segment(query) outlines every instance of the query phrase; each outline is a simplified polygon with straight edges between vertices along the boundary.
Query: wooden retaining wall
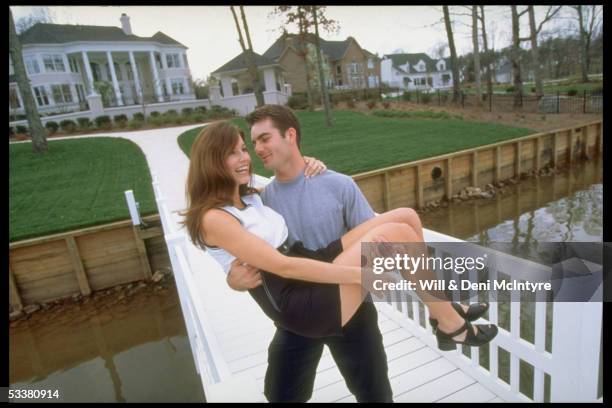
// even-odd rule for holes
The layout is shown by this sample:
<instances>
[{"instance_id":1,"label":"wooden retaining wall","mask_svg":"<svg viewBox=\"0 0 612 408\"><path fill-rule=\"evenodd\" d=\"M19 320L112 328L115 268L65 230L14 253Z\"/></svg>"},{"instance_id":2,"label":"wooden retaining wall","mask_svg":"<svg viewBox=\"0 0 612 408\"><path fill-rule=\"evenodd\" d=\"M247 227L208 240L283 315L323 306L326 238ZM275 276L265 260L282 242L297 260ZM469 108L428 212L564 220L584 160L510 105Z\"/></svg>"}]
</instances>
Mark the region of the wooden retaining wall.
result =
<instances>
[{"instance_id":1,"label":"wooden retaining wall","mask_svg":"<svg viewBox=\"0 0 612 408\"><path fill-rule=\"evenodd\" d=\"M483 187L490 183L512 178L533 170L538 170L549 165L554 167L571 165L573 161L582 158L589 158L602 153L603 133L603 122L600 120L578 126L535 134L511 140L393 166L352 176L375 211L381 212L400 207L422 208L430 202L445 198L449 198L468 186Z\"/></svg>"},{"instance_id":2,"label":"wooden retaining wall","mask_svg":"<svg viewBox=\"0 0 612 408\"><path fill-rule=\"evenodd\" d=\"M9 303L16 311L28 304L45 302L76 294L88 295L93 291L104 289L118 285L140 280L149 280L155 270L171 266L158 214L142 218L149 226L145 229L133 226L130 220L16 242L9 244Z\"/></svg>"}]
</instances>

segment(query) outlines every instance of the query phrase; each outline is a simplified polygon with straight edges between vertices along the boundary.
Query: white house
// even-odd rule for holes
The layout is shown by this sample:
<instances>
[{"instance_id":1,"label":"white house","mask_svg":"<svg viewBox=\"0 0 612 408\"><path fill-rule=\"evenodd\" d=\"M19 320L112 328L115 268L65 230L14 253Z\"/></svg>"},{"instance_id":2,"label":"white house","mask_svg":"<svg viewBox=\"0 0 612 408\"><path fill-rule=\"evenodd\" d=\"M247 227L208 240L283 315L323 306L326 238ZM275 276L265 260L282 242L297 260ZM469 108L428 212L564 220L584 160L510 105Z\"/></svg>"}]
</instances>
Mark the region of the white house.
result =
<instances>
[{"instance_id":1,"label":"white house","mask_svg":"<svg viewBox=\"0 0 612 408\"><path fill-rule=\"evenodd\" d=\"M133 34L128 15L122 14L120 27L48 24L38 23L19 35L26 71L31 84L34 98L41 115L54 115L72 112L88 112L90 117L112 113L113 108L121 108L132 116L132 106L141 104L143 99L148 103L178 103L196 100L191 83L191 76L186 53L187 47L161 32L157 32L151 37L140 37ZM19 115L24 113L23 102L16 81L9 55L9 114Z\"/></svg>"},{"instance_id":2,"label":"white house","mask_svg":"<svg viewBox=\"0 0 612 408\"><path fill-rule=\"evenodd\" d=\"M452 88L452 74L450 60L449 58L443 58L438 60L434 60L424 53L410 54L400 53L402 54L390 54L384 55L381 64L381 78L382 82L392 87L398 87L404 90L424 90L429 91L439 89L447 89Z\"/></svg>"}]
</instances>

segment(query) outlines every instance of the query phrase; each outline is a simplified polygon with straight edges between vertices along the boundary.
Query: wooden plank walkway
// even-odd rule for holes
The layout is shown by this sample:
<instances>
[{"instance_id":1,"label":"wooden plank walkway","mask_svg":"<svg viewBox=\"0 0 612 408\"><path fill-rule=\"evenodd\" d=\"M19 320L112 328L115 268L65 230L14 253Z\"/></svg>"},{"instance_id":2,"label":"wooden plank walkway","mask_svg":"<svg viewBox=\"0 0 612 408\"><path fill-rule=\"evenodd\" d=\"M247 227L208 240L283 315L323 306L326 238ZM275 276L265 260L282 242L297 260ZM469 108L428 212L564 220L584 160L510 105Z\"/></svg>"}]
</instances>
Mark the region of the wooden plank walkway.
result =
<instances>
[{"instance_id":1,"label":"wooden plank walkway","mask_svg":"<svg viewBox=\"0 0 612 408\"><path fill-rule=\"evenodd\" d=\"M233 376L255 382L258 393L256 400L264 402L264 378L267 366L267 348L274 334L275 327L246 292L242 293L231 290L227 285L222 271L207 255L195 248L189 248L189 256L205 303L206 313L220 349L223 359ZM444 357L444 353L427 345L411 333L409 329L401 326L389 317L389 313L394 313L390 307L376 303L379 313L379 324L388 360L389 374L395 402L486 402L503 401L498 396L464 372L457 366ZM348 389L326 345L317 370L311 402L355 402L355 398Z\"/></svg>"}]
</instances>

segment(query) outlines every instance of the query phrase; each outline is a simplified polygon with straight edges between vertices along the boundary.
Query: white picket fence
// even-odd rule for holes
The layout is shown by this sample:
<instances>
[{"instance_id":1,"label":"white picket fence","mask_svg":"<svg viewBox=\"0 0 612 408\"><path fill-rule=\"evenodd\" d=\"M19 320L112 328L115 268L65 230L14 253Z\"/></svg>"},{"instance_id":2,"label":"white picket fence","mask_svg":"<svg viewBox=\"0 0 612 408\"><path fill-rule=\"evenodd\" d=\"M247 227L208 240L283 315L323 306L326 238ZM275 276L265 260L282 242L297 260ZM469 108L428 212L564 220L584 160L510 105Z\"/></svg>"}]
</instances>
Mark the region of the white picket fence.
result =
<instances>
[{"instance_id":1,"label":"white picket fence","mask_svg":"<svg viewBox=\"0 0 612 408\"><path fill-rule=\"evenodd\" d=\"M546 337L547 305L540 297L535 305L535 340L532 344L521 337L521 300L513 292L510 307L510 331L500 328L499 333L489 346L489 368L480 365L478 348L471 348L471 358L464 356L460 346L457 351L444 353L445 357L505 401L541 402L545 400L545 375L550 376L550 402L603 402L598 395L599 374L602 354L602 302L571 303L555 302L552 308L552 339L552 352L545 351ZM184 231L177 230L155 176L153 176L153 187L166 241L195 364L205 391L217 384L232 381L232 374L222 357L221 348L207 319L206 310L188 258L188 239ZM436 345L428 320L428 312L416 297L402 294L400 299L395 298L379 304L396 323L408 329L424 343L435 349ZM496 279L498 270L520 280L523 272L528 270L532 281L537 274L536 280L545 280L552 273L551 268L509 255L502 255L496 271L489 271L491 280ZM521 361L533 366L533 400L520 393L520 373ZM425 241L435 250L435 242L466 242L461 240L425 229ZM499 378L499 359L500 349L508 353L510 360L509 384ZM498 324L499 303L490 301L489 322ZM470 291L470 302L478 302L478 293ZM256 176L257 185L265 184L267 179ZM475 272L471 271L470 279L476 282ZM236 399L240 399L240 392L235 392ZM421 320L421 308L425 314Z\"/></svg>"}]
</instances>

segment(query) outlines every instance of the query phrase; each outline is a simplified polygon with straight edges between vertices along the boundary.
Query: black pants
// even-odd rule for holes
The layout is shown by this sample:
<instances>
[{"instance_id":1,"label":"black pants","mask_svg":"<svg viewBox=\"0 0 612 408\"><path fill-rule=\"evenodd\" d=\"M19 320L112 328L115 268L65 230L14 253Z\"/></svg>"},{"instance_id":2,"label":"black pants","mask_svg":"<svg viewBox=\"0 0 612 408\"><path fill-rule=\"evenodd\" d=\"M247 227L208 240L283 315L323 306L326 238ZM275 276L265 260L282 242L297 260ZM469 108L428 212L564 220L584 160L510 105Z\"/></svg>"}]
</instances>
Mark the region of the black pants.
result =
<instances>
[{"instance_id":1,"label":"black pants","mask_svg":"<svg viewBox=\"0 0 612 408\"><path fill-rule=\"evenodd\" d=\"M273 339L268 349L268 367L266 372L264 393L269 402L307 402L312 395L316 370L323 351L324 344L328 345L332 355L349 389L359 402L392 402L392 392L388 376L387 359L378 325L376 309L371 301L364 301L352 318L342 330L343 335L320 338L311 338L298 335L278 326Z\"/></svg>"}]
</instances>

